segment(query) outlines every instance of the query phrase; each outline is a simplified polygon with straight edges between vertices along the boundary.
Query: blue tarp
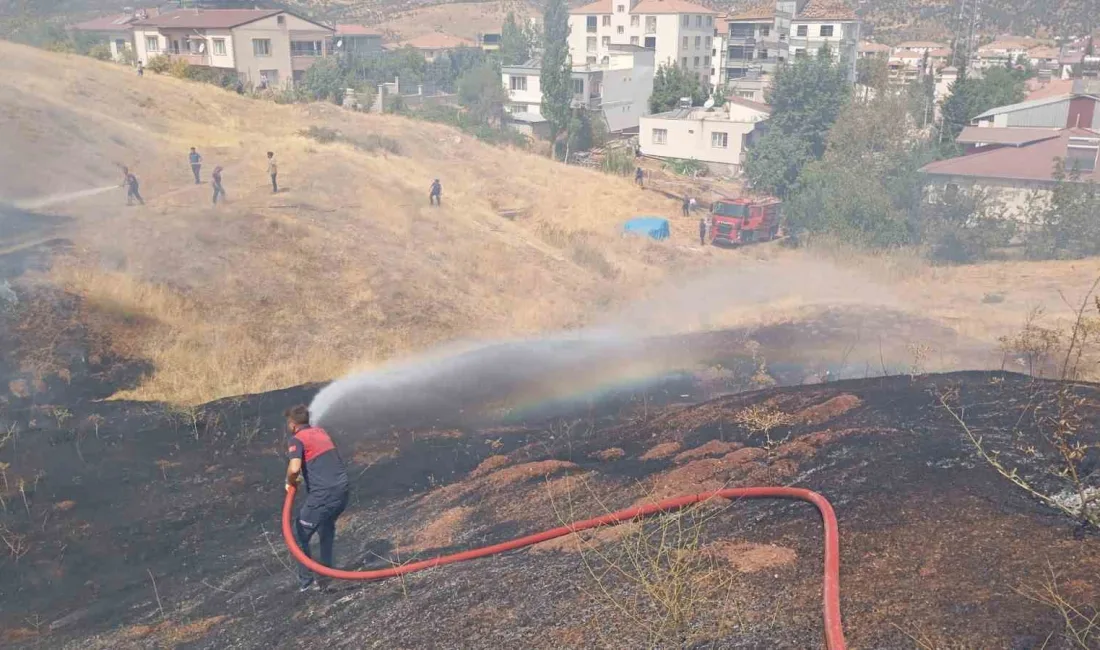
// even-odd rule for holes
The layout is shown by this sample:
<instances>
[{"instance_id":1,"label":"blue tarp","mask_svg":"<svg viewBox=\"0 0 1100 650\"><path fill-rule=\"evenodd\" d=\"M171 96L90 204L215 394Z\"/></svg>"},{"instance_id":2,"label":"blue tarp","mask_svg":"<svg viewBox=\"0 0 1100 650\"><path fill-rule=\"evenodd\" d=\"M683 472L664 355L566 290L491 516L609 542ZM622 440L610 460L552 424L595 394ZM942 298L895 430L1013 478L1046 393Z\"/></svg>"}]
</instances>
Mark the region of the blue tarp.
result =
<instances>
[{"instance_id":1,"label":"blue tarp","mask_svg":"<svg viewBox=\"0 0 1100 650\"><path fill-rule=\"evenodd\" d=\"M658 217L639 217L626 221L623 227L623 232L645 235L657 240L663 240L669 238L670 234L669 221L666 219Z\"/></svg>"}]
</instances>

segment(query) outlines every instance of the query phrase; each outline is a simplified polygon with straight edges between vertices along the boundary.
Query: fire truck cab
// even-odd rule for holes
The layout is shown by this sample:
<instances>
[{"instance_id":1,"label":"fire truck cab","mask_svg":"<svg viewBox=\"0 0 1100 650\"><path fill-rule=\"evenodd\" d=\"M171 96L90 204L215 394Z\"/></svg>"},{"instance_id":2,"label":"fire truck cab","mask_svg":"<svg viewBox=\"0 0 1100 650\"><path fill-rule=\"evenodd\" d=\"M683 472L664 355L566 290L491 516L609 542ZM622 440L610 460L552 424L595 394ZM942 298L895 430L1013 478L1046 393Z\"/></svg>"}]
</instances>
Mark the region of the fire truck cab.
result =
<instances>
[{"instance_id":1,"label":"fire truck cab","mask_svg":"<svg viewBox=\"0 0 1100 650\"><path fill-rule=\"evenodd\" d=\"M736 199L721 199L713 203L710 216L709 240L711 244L734 246L769 241L778 237L781 214L781 200L773 198L740 198Z\"/></svg>"}]
</instances>

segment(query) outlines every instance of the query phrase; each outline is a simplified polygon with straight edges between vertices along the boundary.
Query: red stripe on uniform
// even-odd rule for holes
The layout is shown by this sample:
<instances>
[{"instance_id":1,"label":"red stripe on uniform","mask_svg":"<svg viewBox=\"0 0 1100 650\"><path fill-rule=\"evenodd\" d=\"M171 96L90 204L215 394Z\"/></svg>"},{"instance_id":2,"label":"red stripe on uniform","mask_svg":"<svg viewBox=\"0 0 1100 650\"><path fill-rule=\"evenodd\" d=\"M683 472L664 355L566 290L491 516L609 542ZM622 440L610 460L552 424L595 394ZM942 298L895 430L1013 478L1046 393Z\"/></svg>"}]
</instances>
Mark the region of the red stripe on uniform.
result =
<instances>
[{"instance_id":1,"label":"red stripe on uniform","mask_svg":"<svg viewBox=\"0 0 1100 650\"><path fill-rule=\"evenodd\" d=\"M304 451L303 456L303 462L308 462L318 456L334 449L335 446L328 434L318 426L298 431L294 436L302 443Z\"/></svg>"}]
</instances>

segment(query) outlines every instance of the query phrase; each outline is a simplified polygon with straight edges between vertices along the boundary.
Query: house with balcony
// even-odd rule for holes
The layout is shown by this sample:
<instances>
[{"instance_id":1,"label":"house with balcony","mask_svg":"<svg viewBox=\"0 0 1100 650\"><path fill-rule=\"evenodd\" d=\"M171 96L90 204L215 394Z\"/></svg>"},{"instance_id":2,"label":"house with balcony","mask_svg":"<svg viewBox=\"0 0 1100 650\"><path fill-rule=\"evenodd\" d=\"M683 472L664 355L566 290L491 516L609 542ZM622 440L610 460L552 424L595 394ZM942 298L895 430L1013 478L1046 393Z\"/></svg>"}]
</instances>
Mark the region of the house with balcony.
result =
<instances>
[{"instance_id":1,"label":"house with balcony","mask_svg":"<svg viewBox=\"0 0 1100 650\"><path fill-rule=\"evenodd\" d=\"M739 173L744 163L747 151L763 133L770 111L768 106L733 96L723 107L711 108L685 106L666 112L643 117L640 122L639 147L644 155L660 158L694 160L719 166L719 170L734 175Z\"/></svg>"},{"instance_id":2,"label":"house with balcony","mask_svg":"<svg viewBox=\"0 0 1100 650\"><path fill-rule=\"evenodd\" d=\"M287 87L297 80L321 57L326 56L334 29L282 10L270 9L189 9L160 14L133 23L134 42L138 59L147 63L152 57L165 56L194 65L234 72L242 82L256 86Z\"/></svg>"},{"instance_id":3,"label":"house with balcony","mask_svg":"<svg viewBox=\"0 0 1100 650\"><path fill-rule=\"evenodd\" d=\"M788 47L792 57L807 56L815 56L822 48L827 46L833 57L847 69L849 80L854 83L856 79L856 64L861 33L861 23L853 9L844 0L809 0L797 13L792 22Z\"/></svg>"},{"instance_id":4,"label":"house with balcony","mask_svg":"<svg viewBox=\"0 0 1100 650\"><path fill-rule=\"evenodd\" d=\"M478 47L478 43L474 41L441 32L431 32L394 44L393 49L410 48L417 50L427 62L431 62L453 50L461 48L469 48Z\"/></svg>"},{"instance_id":5,"label":"house with balcony","mask_svg":"<svg viewBox=\"0 0 1100 650\"><path fill-rule=\"evenodd\" d=\"M609 65L613 46L626 45L654 50L655 65L676 66L696 75L705 83L711 83L715 59L716 11L685 0L599 0L593 3L570 10L568 43L573 62L589 65Z\"/></svg>"},{"instance_id":6,"label":"house with balcony","mask_svg":"<svg viewBox=\"0 0 1100 650\"><path fill-rule=\"evenodd\" d=\"M608 49L607 63L592 63L574 64L571 76L573 88L572 106L598 114L610 133L629 133L638 130L640 118L649 114L649 99L652 94L655 65L653 50L637 46L615 45ZM545 119L541 113L542 93L540 85L541 64L537 59L520 66L502 66L502 81L509 98L505 111L513 128L527 134L542 137L545 132Z\"/></svg>"},{"instance_id":7,"label":"house with balcony","mask_svg":"<svg viewBox=\"0 0 1100 650\"><path fill-rule=\"evenodd\" d=\"M719 82L725 84L731 95L756 102L764 102L766 92L778 67L789 58L787 43L792 19L798 3L772 0L726 16L723 38L724 48L722 60L723 74Z\"/></svg>"},{"instance_id":8,"label":"house with balcony","mask_svg":"<svg viewBox=\"0 0 1100 650\"><path fill-rule=\"evenodd\" d=\"M383 51L381 33L371 28L355 24L336 24L329 49L330 53L353 57L368 57L381 55Z\"/></svg>"},{"instance_id":9,"label":"house with balcony","mask_svg":"<svg viewBox=\"0 0 1100 650\"><path fill-rule=\"evenodd\" d=\"M70 30L108 45L111 53L112 59L117 62L136 58L133 35L133 24L138 21L149 17L146 9L133 13L101 17L69 26Z\"/></svg>"}]
</instances>

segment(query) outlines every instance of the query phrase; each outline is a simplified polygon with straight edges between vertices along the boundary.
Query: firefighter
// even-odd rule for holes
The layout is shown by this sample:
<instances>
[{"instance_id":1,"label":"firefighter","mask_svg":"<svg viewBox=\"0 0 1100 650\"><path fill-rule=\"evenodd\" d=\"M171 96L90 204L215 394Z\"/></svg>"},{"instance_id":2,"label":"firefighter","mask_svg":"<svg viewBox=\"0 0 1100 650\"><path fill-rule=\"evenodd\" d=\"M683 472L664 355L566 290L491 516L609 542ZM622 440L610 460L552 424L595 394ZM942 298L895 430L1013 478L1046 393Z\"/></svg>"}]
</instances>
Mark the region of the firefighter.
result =
<instances>
[{"instance_id":1,"label":"firefighter","mask_svg":"<svg viewBox=\"0 0 1100 650\"><path fill-rule=\"evenodd\" d=\"M644 172L641 167L637 167L635 174L635 184L644 189Z\"/></svg>"},{"instance_id":2,"label":"firefighter","mask_svg":"<svg viewBox=\"0 0 1100 650\"><path fill-rule=\"evenodd\" d=\"M700 242L701 246L705 246L706 242L706 237L708 229L708 225L705 217L699 220L699 232Z\"/></svg>"},{"instance_id":3,"label":"firefighter","mask_svg":"<svg viewBox=\"0 0 1100 650\"><path fill-rule=\"evenodd\" d=\"M284 411L290 436L288 443L289 462L286 473L286 489L303 484L307 497L296 515L295 532L298 545L306 556L312 558L309 546L313 534L319 533L320 563L327 567L333 566L333 550L336 522L347 506L349 495L349 482L346 467L330 436L324 429L311 425L308 406L298 405ZM299 591L305 592L315 585L315 574L303 565L298 566ZM316 586L323 591L328 582L317 576Z\"/></svg>"},{"instance_id":4,"label":"firefighter","mask_svg":"<svg viewBox=\"0 0 1100 650\"><path fill-rule=\"evenodd\" d=\"M144 205L144 201L139 192L139 184L138 180L134 174L124 167L124 172L125 176L124 185L127 189L127 206L133 205L133 200L137 200L142 205Z\"/></svg>"},{"instance_id":5,"label":"firefighter","mask_svg":"<svg viewBox=\"0 0 1100 650\"><path fill-rule=\"evenodd\" d=\"M430 187L430 193L429 197L430 205L441 206L441 199L442 187L438 178L433 180L433 182Z\"/></svg>"},{"instance_id":6,"label":"firefighter","mask_svg":"<svg viewBox=\"0 0 1100 650\"><path fill-rule=\"evenodd\" d=\"M220 196L223 201L227 198L222 183L222 175L223 168L220 166L216 166L213 171L212 175L213 193L213 204L216 205Z\"/></svg>"}]
</instances>

